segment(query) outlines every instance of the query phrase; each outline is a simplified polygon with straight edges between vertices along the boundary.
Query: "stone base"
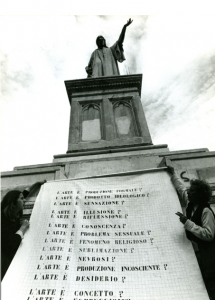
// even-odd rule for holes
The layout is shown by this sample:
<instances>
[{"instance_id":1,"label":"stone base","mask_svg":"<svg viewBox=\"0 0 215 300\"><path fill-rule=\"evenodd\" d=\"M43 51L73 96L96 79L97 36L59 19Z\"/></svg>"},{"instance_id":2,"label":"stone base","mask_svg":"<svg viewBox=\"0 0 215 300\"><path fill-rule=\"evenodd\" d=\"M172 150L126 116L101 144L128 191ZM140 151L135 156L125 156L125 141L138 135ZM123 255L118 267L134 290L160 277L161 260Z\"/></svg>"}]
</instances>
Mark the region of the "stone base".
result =
<instances>
[{"instance_id":1,"label":"stone base","mask_svg":"<svg viewBox=\"0 0 215 300\"><path fill-rule=\"evenodd\" d=\"M153 145L145 117L140 97L142 78L142 74L133 75L114 76L77 80L65 81L66 88L71 106L69 140L67 153L72 153L78 151L85 151L137 146Z\"/></svg>"},{"instance_id":2,"label":"stone base","mask_svg":"<svg viewBox=\"0 0 215 300\"><path fill-rule=\"evenodd\" d=\"M49 181L62 180L72 178L90 177L100 175L106 175L114 173L136 171L157 168L165 166L164 162L166 157L170 159L182 180L189 178L183 182L189 186L189 180L193 178L199 178L207 180L215 191L214 173L215 175L215 152L210 152L206 149L197 149L177 151L169 151L166 145L151 146L115 149L103 150L91 152L63 154L54 156L53 163L33 165L15 167L13 171L5 172L1 172L1 194L2 198L9 190L15 189L19 189L20 191L38 181L46 180ZM213 194L213 203L215 203L215 194ZM30 215L31 211L23 212ZM32 201L30 210L34 207Z\"/></svg>"}]
</instances>

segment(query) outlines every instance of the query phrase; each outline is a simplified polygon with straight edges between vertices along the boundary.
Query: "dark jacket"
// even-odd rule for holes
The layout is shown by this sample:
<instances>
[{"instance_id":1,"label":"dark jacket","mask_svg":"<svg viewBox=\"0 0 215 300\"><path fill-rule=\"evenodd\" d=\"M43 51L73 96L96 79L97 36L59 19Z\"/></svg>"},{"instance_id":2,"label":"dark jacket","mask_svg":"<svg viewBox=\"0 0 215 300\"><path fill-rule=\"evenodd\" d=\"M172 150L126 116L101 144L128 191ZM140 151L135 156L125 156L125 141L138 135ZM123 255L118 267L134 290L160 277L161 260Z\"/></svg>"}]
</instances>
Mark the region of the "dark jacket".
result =
<instances>
[{"instance_id":1,"label":"dark jacket","mask_svg":"<svg viewBox=\"0 0 215 300\"><path fill-rule=\"evenodd\" d=\"M187 230L186 229L186 234L188 239L197 243L201 257L202 267L205 277L210 277L215 276L215 237L212 242L205 241L197 237L191 232ZM201 219L204 208L209 208L212 212L215 219L215 216L209 204L206 204L202 206L199 205L192 216L191 218L191 215L193 207L191 202L189 202L186 212L187 217L197 225L202 227L202 223Z\"/></svg>"},{"instance_id":2,"label":"dark jacket","mask_svg":"<svg viewBox=\"0 0 215 300\"><path fill-rule=\"evenodd\" d=\"M20 235L15 233L19 230L20 226L20 219L15 220L17 221L12 221L7 218L3 211L1 213L1 280L2 280L6 272L9 267L12 260L15 255L18 248L22 240Z\"/></svg>"}]
</instances>

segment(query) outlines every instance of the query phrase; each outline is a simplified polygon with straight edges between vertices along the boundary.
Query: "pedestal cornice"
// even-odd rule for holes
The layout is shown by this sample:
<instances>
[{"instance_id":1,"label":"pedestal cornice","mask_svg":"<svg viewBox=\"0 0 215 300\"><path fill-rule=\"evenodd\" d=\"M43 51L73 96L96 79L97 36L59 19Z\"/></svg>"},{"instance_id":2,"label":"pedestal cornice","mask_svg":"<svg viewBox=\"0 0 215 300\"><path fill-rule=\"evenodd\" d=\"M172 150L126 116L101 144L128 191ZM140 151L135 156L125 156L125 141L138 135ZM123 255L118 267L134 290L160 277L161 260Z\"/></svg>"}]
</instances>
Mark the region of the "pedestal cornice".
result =
<instances>
[{"instance_id":1,"label":"pedestal cornice","mask_svg":"<svg viewBox=\"0 0 215 300\"><path fill-rule=\"evenodd\" d=\"M108 90L119 88L137 87L139 94L140 97L141 95L142 78L142 74L136 74L134 75L106 76L94 78L88 78L84 79L72 80L65 81L65 84L70 104L71 104L71 97L73 93L82 92L87 92L104 89L110 89Z\"/></svg>"}]
</instances>

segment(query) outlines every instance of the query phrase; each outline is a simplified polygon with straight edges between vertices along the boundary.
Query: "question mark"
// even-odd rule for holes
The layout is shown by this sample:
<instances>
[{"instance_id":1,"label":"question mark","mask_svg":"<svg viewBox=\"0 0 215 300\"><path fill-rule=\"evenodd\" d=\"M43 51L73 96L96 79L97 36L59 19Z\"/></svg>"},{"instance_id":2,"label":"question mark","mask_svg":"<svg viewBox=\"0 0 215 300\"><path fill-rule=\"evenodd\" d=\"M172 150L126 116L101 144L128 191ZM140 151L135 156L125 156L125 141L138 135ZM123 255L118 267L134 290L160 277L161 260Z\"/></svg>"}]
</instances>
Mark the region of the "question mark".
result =
<instances>
[{"instance_id":1,"label":"question mark","mask_svg":"<svg viewBox=\"0 0 215 300\"><path fill-rule=\"evenodd\" d=\"M131 248L131 253L133 253L134 248Z\"/></svg>"},{"instance_id":2,"label":"question mark","mask_svg":"<svg viewBox=\"0 0 215 300\"><path fill-rule=\"evenodd\" d=\"M153 241L152 243L153 239L154 238L150 238L152 246L153 245Z\"/></svg>"},{"instance_id":3,"label":"question mark","mask_svg":"<svg viewBox=\"0 0 215 300\"><path fill-rule=\"evenodd\" d=\"M119 291L120 297L122 297L123 291Z\"/></svg>"},{"instance_id":4,"label":"question mark","mask_svg":"<svg viewBox=\"0 0 215 300\"><path fill-rule=\"evenodd\" d=\"M166 271L167 264L164 264L164 267Z\"/></svg>"},{"instance_id":5,"label":"question mark","mask_svg":"<svg viewBox=\"0 0 215 300\"><path fill-rule=\"evenodd\" d=\"M127 277L122 277L122 281L124 284L124 282L126 278Z\"/></svg>"},{"instance_id":6,"label":"question mark","mask_svg":"<svg viewBox=\"0 0 215 300\"><path fill-rule=\"evenodd\" d=\"M125 218L127 219L128 214L125 214Z\"/></svg>"},{"instance_id":7,"label":"question mark","mask_svg":"<svg viewBox=\"0 0 215 300\"><path fill-rule=\"evenodd\" d=\"M118 210L118 214L120 214L121 210Z\"/></svg>"},{"instance_id":8,"label":"question mark","mask_svg":"<svg viewBox=\"0 0 215 300\"><path fill-rule=\"evenodd\" d=\"M116 257L112 257L112 262L114 262L115 258Z\"/></svg>"}]
</instances>

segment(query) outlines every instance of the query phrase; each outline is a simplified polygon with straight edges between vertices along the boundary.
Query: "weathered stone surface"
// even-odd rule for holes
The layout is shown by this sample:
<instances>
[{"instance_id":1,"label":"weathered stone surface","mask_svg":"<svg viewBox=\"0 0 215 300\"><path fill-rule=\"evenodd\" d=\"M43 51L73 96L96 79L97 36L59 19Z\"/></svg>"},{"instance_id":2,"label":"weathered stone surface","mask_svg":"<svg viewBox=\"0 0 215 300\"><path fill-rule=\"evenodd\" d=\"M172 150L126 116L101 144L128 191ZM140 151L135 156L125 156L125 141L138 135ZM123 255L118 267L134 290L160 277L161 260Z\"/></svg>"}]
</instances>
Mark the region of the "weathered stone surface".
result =
<instances>
[{"instance_id":1,"label":"weathered stone surface","mask_svg":"<svg viewBox=\"0 0 215 300\"><path fill-rule=\"evenodd\" d=\"M65 81L66 88L68 96L70 102L70 104L74 93L83 92L88 94L91 92L96 92L96 94L98 94L100 89L102 91L109 89L110 90L114 88L118 88L119 87L124 90L127 88L137 87L139 95L141 95L142 75L143 74L134 74L136 75L131 75L111 76L107 76L95 78L91 78Z\"/></svg>"},{"instance_id":2,"label":"weathered stone surface","mask_svg":"<svg viewBox=\"0 0 215 300\"><path fill-rule=\"evenodd\" d=\"M88 176L92 176L122 172L126 172L136 170L141 170L153 168L156 168L160 160L158 156L149 156L144 159L140 156L131 157L117 158L113 159L105 160L85 161L76 163L70 163L69 178L83 177Z\"/></svg>"},{"instance_id":3,"label":"weathered stone surface","mask_svg":"<svg viewBox=\"0 0 215 300\"><path fill-rule=\"evenodd\" d=\"M65 83L71 107L68 153L76 152L85 150L100 149L107 149L111 147L115 147L139 145L152 145L152 142L143 110L140 98L142 75L127 75L125 76L113 76L98 78L67 81ZM90 104L97 107L100 113L100 120L91 116L86 124L86 106ZM100 121L100 135L98 124Z\"/></svg>"},{"instance_id":4,"label":"weathered stone surface","mask_svg":"<svg viewBox=\"0 0 215 300\"><path fill-rule=\"evenodd\" d=\"M211 167L215 165L215 151L211 152L206 151L204 152L191 152L183 153L183 151L180 152L182 153L174 155L176 154L170 155L171 151L168 155L168 158L173 162L179 166L185 167L188 169L195 169ZM159 166L163 166L162 162Z\"/></svg>"},{"instance_id":5,"label":"weathered stone surface","mask_svg":"<svg viewBox=\"0 0 215 300\"><path fill-rule=\"evenodd\" d=\"M100 120L99 119L95 119L93 120L86 120L82 122L82 141L96 141L101 139L100 122Z\"/></svg>"},{"instance_id":6,"label":"weathered stone surface","mask_svg":"<svg viewBox=\"0 0 215 300\"><path fill-rule=\"evenodd\" d=\"M199 178L206 180L211 183L215 185L215 166L211 167L201 169L197 169L197 171Z\"/></svg>"},{"instance_id":7,"label":"weathered stone surface","mask_svg":"<svg viewBox=\"0 0 215 300\"><path fill-rule=\"evenodd\" d=\"M165 155L167 154L169 150L166 145L161 145L161 147L151 146L138 147L126 148L128 147L113 149L114 148L104 150L88 151L79 152L75 153L69 153L65 154L55 155L53 161L55 163L60 162L58 163L77 161L81 161L87 159L94 159L94 160L102 158L106 158L123 157L141 155L158 155L162 154Z\"/></svg>"}]
</instances>

